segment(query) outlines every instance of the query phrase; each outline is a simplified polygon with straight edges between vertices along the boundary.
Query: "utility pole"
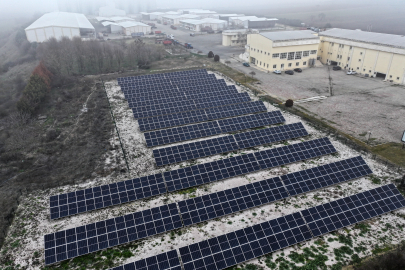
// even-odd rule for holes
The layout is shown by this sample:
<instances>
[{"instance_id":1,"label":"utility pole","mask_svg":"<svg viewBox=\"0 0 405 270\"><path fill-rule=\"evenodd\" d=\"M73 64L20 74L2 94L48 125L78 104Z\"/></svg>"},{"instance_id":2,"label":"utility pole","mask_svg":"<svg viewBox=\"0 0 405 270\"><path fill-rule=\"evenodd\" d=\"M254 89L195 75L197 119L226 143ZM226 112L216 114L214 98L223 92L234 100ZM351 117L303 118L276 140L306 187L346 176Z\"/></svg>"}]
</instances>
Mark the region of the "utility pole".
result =
<instances>
[{"instance_id":1,"label":"utility pole","mask_svg":"<svg viewBox=\"0 0 405 270\"><path fill-rule=\"evenodd\" d=\"M333 96L333 84L332 82L333 80L330 73L330 66L328 66L328 72L329 88L329 92L330 96Z\"/></svg>"}]
</instances>

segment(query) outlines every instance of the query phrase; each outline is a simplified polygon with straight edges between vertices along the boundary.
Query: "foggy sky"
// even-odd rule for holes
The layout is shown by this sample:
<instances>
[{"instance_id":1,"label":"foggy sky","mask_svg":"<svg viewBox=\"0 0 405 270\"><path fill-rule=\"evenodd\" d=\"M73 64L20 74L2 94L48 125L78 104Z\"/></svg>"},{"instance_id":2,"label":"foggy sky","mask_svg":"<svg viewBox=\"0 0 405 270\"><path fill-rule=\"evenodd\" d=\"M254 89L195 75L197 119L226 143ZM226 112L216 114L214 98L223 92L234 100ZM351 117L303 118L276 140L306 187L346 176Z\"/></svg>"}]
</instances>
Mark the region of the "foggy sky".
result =
<instances>
[{"instance_id":1,"label":"foggy sky","mask_svg":"<svg viewBox=\"0 0 405 270\"><path fill-rule=\"evenodd\" d=\"M261 6L271 7L272 6L276 7L292 5L299 6L313 4L324 4L337 3L341 4L345 2L349 3L354 3L357 5L363 3L366 5L375 4L381 4L385 6L390 5L403 5L405 9L405 0L359 0L355 1L349 0L340 0L336 2L333 0L281 0L251 0L247 1L239 0L207 0L201 1L179 0L155 0L157 7L170 9L183 8L202 8L214 10L218 9L235 8L241 8L245 7L251 9L255 7L259 8ZM15 14L16 15L32 15L35 13L41 13L54 11L58 10L57 0L0 0L0 14L5 15ZM151 0L131 0L135 2L139 1L143 3ZM103 0L97 0L98 4L104 2ZM86 2L86 0L82 0L79 2Z\"/></svg>"}]
</instances>

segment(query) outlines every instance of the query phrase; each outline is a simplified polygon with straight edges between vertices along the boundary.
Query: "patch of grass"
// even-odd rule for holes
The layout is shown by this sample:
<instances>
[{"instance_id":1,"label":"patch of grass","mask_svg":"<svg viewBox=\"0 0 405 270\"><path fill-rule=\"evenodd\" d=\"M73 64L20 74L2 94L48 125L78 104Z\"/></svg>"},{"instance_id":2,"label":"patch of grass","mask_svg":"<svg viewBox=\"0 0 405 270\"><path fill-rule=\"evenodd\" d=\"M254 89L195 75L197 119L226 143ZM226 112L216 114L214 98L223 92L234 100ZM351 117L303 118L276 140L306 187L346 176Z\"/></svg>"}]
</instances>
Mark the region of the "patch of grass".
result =
<instances>
[{"instance_id":1,"label":"patch of grass","mask_svg":"<svg viewBox=\"0 0 405 270\"><path fill-rule=\"evenodd\" d=\"M359 223L354 226L355 229L359 229L360 231L360 236L364 236L364 234L370 231L370 225L369 225L366 223Z\"/></svg>"},{"instance_id":2,"label":"patch of grass","mask_svg":"<svg viewBox=\"0 0 405 270\"><path fill-rule=\"evenodd\" d=\"M372 176L371 174L370 179L372 183L377 185L381 184L381 179L373 175Z\"/></svg>"},{"instance_id":3,"label":"patch of grass","mask_svg":"<svg viewBox=\"0 0 405 270\"><path fill-rule=\"evenodd\" d=\"M346 235L339 235L338 237L338 241L343 244L347 245L351 247L353 246L353 242L351 237L349 236L351 235L344 236Z\"/></svg>"},{"instance_id":4,"label":"patch of grass","mask_svg":"<svg viewBox=\"0 0 405 270\"><path fill-rule=\"evenodd\" d=\"M372 153L380 155L392 162L400 166L401 166L405 167L405 152L402 148L402 144L400 143L386 143L388 144L384 144L376 146L371 148Z\"/></svg>"},{"instance_id":5,"label":"patch of grass","mask_svg":"<svg viewBox=\"0 0 405 270\"><path fill-rule=\"evenodd\" d=\"M190 188L178 191L179 194L188 194L195 193L197 189L196 187L191 187L193 188Z\"/></svg>"},{"instance_id":6,"label":"patch of grass","mask_svg":"<svg viewBox=\"0 0 405 270\"><path fill-rule=\"evenodd\" d=\"M388 251L392 248L388 246L384 247L378 247L372 250L372 253L375 254L383 253Z\"/></svg>"}]
</instances>

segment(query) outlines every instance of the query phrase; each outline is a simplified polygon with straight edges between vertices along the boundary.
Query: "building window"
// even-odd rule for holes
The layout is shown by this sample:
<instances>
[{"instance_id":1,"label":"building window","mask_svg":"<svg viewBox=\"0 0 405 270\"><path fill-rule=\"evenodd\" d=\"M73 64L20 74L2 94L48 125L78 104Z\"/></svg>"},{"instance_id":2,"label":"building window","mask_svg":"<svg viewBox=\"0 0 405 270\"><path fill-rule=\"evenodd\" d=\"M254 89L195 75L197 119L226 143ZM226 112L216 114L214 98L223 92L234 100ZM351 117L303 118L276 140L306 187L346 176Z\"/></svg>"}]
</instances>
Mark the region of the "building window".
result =
<instances>
[{"instance_id":1,"label":"building window","mask_svg":"<svg viewBox=\"0 0 405 270\"><path fill-rule=\"evenodd\" d=\"M304 63L303 61L303 66L306 66L307 64L306 60Z\"/></svg>"},{"instance_id":2,"label":"building window","mask_svg":"<svg viewBox=\"0 0 405 270\"><path fill-rule=\"evenodd\" d=\"M344 45L342 43L341 48L344 48Z\"/></svg>"},{"instance_id":3,"label":"building window","mask_svg":"<svg viewBox=\"0 0 405 270\"><path fill-rule=\"evenodd\" d=\"M350 58L350 57L348 57L347 59L349 62Z\"/></svg>"},{"instance_id":4,"label":"building window","mask_svg":"<svg viewBox=\"0 0 405 270\"><path fill-rule=\"evenodd\" d=\"M362 53L364 52L360 52L360 55L364 54Z\"/></svg>"},{"instance_id":5,"label":"building window","mask_svg":"<svg viewBox=\"0 0 405 270\"><path fill-rule=\"evenodd\" d=\"M362 70L365 71L365 69Z\"/></svg>"},{"instance_id":6,"label":"building window","mask_svg":"<svg viewBox=\"0 0 405 270\"><path fill-rule=\"evenodd\" d=\"M261 60L260 62L260 66L262 64Z\"/></svg>"},{"instance_id":7,"label":"building window","mask_svg":"<svg viewBox=\"0 0 405 270\"><path fill-rule=\"evenodd\" d=\"M269 64L267 64L267 69L269 66Z\"/></svg>"},{"instance_id":8,"label":"building window","mask_svg":"<svg viewBox=\"0 0 405 270\"><path fill-rule=\"evenodd\" d=\"M361 62L361 59L359 59L359 62Z\"/></svg>"},{"instance_id":9,"label":"building window","mask_svg":"<svg viewBox=\"0 0 405 270\"><path fill-rule=\"evenodd\" d=\"M401 79L399 78L401 77L397 77L397 80Z\"/></svg>"},{"instance_id":10,"label":"building window","mask_svg":"<svg viewBox=\"0 0 405 270\"><path fill-rule=\"evenodd\" d=\"M283 59L287 58L287 53L281 53L280 55L280 59Z\"/></svg>"},{"instance_id":11,"label":"building window","mask_svg":"<svg viewBox=\"0 0 405 270\"><path fill-rule=\"evenodd\" d=\"M273 65L274 70L277 66L278 65Z\"/></svg>"},{"instance_id":12,"label":"building window","mask_svg":"<svg viewBox=\"0 0 405 270\"><path fill-rule=\"evenodd\" d=\"M284 68L284 64L281 64L281 69L283 69Z\"/></svg>"},{"instance_id":13,"label":"building window","mask_svg":"<svg viewBox=\"0 0 405 270\"><path fill-rule=\"evenodd\" d=\"M279 58L280 54L278 53L276 53L272 55L272 58Z\"/></svg>"},{"instance_id":14,"label":"building window","mask_svg":"<svg viewBox=\"0 0 405 270\"><path fill-rule=\"evenodd\" d=\"M294 58L295 52L290 52L289 51L287 60L293 60Z\"/></svg>"},{"instance_id":15,"label":"building window","mask_svg":"<svg viewBox=\"0 0 405 270\"><path fill-rule=\"evenodd\" d=\"M295 59L301 59L302 53L302 51L298 51L300 52L296 52L295 55Z\"/></svg>"},{"instance_id":16,"label":"building window","mask_svg":"<svg viewBox=\"0 0 405 270\"><path fill-rule=\"evenodd\" d=\"M311 50L310 54L316 54L317 52L317 50Z\"/></svg>"},{"instance_id":17,"label":"building window","mask_svg":"<svg viewBox=\"0 0 405 270\"><path fill-rule=\"evenodd\" d=\"M359 67L357 67L357 70L359 70Z\"/></svg>"},{"instance_id":18,"label":"building window","mask_svg":"<svg viewBox=\"0 0 405 270\"><path fill-rule=\"evenodd\" d=\"M309 51L303 51L303 57L308 57L309 55Z\"/></svg>"},{"instance_id":19,"label":"building window","mask_svg":"<svg viewBox=\"0 0 405 270\"><path fill-rule=\"evenodd\" d=\"M369 73L371 73L371 70L369 70Z\"/></svg>"},{"instance_id":20,"label":"building window","mask_svg":"<svg viewBox=\"0 0 405 270\"><path fill-rule=\"evenodd\" d=\"M331 46L334 46L334 43L331 43Z\"/></svg>"},{"instance_id":21,"label":"building window","mask_svg":"<svg viewBox=\"0 0 405 270\"><path fill-rule=\"evenodd\" d=\"M299 66L299 62L296 62L296 66Z\"/></svg>"},{"instance_id":22,"label":"building window","mask_svg":"<svg viewBox=\"0 0 405 270\"><path fill-rule=\"evenodd\" d=\"M263 51L260 52L263 53Z\"/></svg>"},{"instance_id":23,"label":"building window","mask_svg":"<svg viewBox=\"0 0 405 270\"><path fill-rule=\"evenodd\" d=\"M392 78L392 75L390 75L390 78Z\"/></svg>"},{"instance_id":24,"label":"building window","mask_svg":"<svg viewBox=\"0 0 405 270\"><path fill-rule=\"evenodd\" d=\"M292 63L290 63L289 62L288 67L291 67L292 65Z\"/></svg>"},{"instance_id":25,"label":"building window","mask_svg":"<svg viewBox=\"0 0 405 270\"><path fill-rule=\"evenodd\" d=\"M350 49L352 49L352 46L350 46Z\"/></svg>"}]
</instances>

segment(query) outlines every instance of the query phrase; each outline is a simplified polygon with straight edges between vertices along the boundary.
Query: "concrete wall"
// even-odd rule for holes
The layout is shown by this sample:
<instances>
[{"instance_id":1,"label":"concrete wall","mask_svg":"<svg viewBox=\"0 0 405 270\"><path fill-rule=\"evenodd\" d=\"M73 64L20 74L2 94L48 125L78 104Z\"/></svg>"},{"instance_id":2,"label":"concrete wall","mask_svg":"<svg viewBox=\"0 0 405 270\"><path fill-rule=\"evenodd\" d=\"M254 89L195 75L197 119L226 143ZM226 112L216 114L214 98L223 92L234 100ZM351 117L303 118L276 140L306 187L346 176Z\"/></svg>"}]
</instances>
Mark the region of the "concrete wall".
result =
<instances>
[{"instance_id":1,"label":"concrete wall","mask_svg":"<svg viewBox=\"0 0 405 270\"><path fill-rule=\"evenodd\" d=\"M343 68L353 70L361 74L367 74L374 77L378 71L378 73L386 74L385 79L398 83L405 84L405 51L398 48L358 42L342 40L334 38L320 36L321 40L318 56L323 64L329 64L333 61Z\"/></svg>"},{"instance_id":2,"label":"concrete wall","mask_svg":"<svg viewBox=\"0 0 405 270\"><path fill-rule=\"evenodd\" d=\"M48 40L49 38L54 37L57 39L61 39L63 36L67 37L72 38L76 36L80 37L80 29L78 28L55 27L44 27L46 28L41 28L26 30L26 34L28 42L43 42Z\"/></svg>"},{"instance_id":3,"label":"concrete wall","mask_svg":"<svg viewBox=\"0 0 405 270\"><path fill-rule=\"evenodd\" d=\"M314 39L309 42L305 40L301 41L288 42L288 46L281 46L266 38L259 34L249 34L247 38L247 44L249 44L249 62L256 65L261 68L269 71L280 70L291 70L295 68L304 68L308 67L309 59L316 59L319 44ZM287 58L291 54L292 59ZM313 44L306 44L311 43Z\"/></svg>"},{"instance_id":4,"label":"concrete wall","mask_svg":"<svg viewBox=\"0 0 405 270\"><path fill-rule=\"evenodd\" d=\"M150 33L151 31L151 26L142 26L138 25L140 26L135 26L124 28L124 34L128 36L129 36L133 33L136 33L143 32L145 35Z\"/></svg>"}]
</instances>

